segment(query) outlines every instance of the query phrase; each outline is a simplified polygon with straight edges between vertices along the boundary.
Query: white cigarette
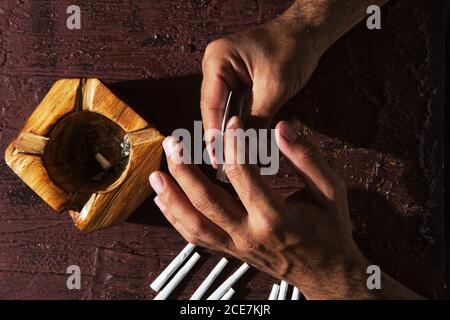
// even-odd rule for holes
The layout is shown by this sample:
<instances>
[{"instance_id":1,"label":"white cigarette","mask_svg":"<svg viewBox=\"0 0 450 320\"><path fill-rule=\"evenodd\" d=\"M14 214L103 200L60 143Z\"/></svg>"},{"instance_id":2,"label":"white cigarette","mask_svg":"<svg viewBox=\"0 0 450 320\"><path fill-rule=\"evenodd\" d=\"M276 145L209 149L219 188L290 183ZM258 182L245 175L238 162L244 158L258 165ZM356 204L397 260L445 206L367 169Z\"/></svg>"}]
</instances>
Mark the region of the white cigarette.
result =
<instances>
[{"instance_id":1,"label":"white cigarette","mask_svg":"<svg viewBox=\"0 0 450 320\"><path fill-rule=\"evenodd\" d=\"M300 300L300 292L298 288L296 287L294 287L293 290L291 300Z\"/></svg>"},{"instance_id":2,"label":"white cigarette","mask_svg":"<svg viewBox=\"0 0 450 320\"><path fill-rule=\"evenodd\" d=\"M227 265L228 261L226 258L222 258L219 262L213 269L211 272L205 279L191 297L190 300L200 300L208 289L225 267Z\"/></svg>"},{"instance_id":3,"label":"white cigarette","mask_svg":"<svg viewBox=\"0 0 450 320\"><path fill-rule=\"evenodd\" d=\"M106 172L108 170L112 167L112 165L101 153L97 153L96 152L95 157L98 162Z\"/></svg>"},{"instance_id":4,"label":"white cigarette","mask_svg":"<svg viewBox=\"0 0 450 320\"><path fill-rule=\"evenodd\" d=\"M234 295L235 291L233 288L229 288L229 290L219 299L222 300L230 300L233 295Z\"/></svg>"},{"instance_id":5,"label":"white cigarette","mask_svg":"<svg viewBox=\"0 0 450 320\"><path fill-rule=\"evenodd\" d=\"M200 257L200 256L196 251L192 256L185 264L174 276L171 280L158 294L154 299L155 300L166 300L168 296L169 296L179 283L180 283L193 267L196 263Z\"/></svg>"},{"instance_id":6,"label":"white cigarette","mask_svg":"<svg viewBox=\"0 0 450 320\"><path fill-rule=\"evenodd\" d=\"M245 263L242 265L227 279L206 299L208 300L219 300L242 276L249 268L249 264Z\"/></svg>"},{"instance_id":7,"label":"white cigarette","mask_svg":"<svg viewBox=\"0 0 450 320\"><path fill-rule=\"evenodd\" d=\"M273 284L272 291L271 289L270 295L268 300L277 300L280 286L277 284Z\"/></svg>"},{"instance_id":8,"label":"white cigarette","mask_svg":"<svg viewBox=\"0 0 450 320\"><path fill-rule=\"evenodd\" d=\"M186 259L188 257L195 247L195 245L189 243L173 260L162 272L150 285L150 286L154 291L158 292L171 276L179 267Z\"/></svg>"},{"instance_id":9,"label":"white cigarette","mask_svg":"<svg viewBox=\"0 0 450 320\"><path fill-rule=\"evenodd\" d=\"M286 281L282 280L280 284L280 286L277 300L286 300L287 293L288 287L288 283Z\"/></svg>"}]
</instances>

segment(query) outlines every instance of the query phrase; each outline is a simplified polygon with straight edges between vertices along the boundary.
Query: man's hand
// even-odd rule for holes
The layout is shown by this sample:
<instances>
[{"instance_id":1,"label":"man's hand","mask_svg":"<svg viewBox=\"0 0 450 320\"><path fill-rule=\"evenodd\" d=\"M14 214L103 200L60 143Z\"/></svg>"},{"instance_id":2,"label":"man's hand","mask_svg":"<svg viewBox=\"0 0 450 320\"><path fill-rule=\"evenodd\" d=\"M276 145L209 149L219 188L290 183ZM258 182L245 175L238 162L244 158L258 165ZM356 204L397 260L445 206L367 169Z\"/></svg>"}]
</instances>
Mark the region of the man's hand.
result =
<instances>
[{"instance_id":1,"label":"man's hand","mask_svg":"<svg viewBox=\"0 0 450 320\"><path fill-rule=\"evenodd\" d=\"M307 298L362 298L385 297L400 298L417 296L383 274L383 291L377 292L369 291L366 286L366 269L369 265L356 246L352 238L352 229L347 206L346 188L344 182L308 144L304 143L287 122L278 123L277 143L281 151L297 170L307 186L295 196L285 201L277 197L259 173L258 167L254 165L237 164L240 151L233 131L243 126L238 117L232 117L225 133L225 171L239 197L240 201L207 179L196 166L180 162L182 144L173 137L166 138L163 144L170 172L177 182L159 170L151 174L150 182L157 194L155 202L169 221L188 242L228 253L278 278L284 279L299 287Z\"/></svg>"},{"instance_id":2,"label":"man's hand","mask_svg":"<svg viewBox=\"0 0 450 320\"><path fill-rule=\"evenodd\" d=\"M220 129L225 104L230 90L236 90L243 85L252 89L250 110L246 110L246 116L257 125L263 127L269 127L273 116L285 102L299 91L306 84L317 65L322 52L316 47L312 36L305 29L304 33L289 31L292 27L289 22L280 18L264 25L219 39L209 44L206 49L202 64L203 76L201 95L201 108L207 146L214 138L209 129ZM209 150L213 167L217 165L210 148Z\"/></svg>"},{"instance_id":3,"label":"man's hand","mask_svg":"<svg viewBox=\"0 0 450 320\"><path fill-rule=\"evenodd\" d=\"M203 76L201 95L201 108L206 142L212 165L218 168L211 143L214 139L214 133L211 129L219 130L229 91L244 86L252 88L251 104L245 115L258 126L269 127L273 116L286 101L293 96L306 84L316 67L322 55L338 38L366 16L367 6L373 4L383 5L388 0L341 0L337 1L321 0L296 0L290 8L282 15L269 23L222 38L210 43L206 49L202 64Z\"/></svg>"}]
</instances>

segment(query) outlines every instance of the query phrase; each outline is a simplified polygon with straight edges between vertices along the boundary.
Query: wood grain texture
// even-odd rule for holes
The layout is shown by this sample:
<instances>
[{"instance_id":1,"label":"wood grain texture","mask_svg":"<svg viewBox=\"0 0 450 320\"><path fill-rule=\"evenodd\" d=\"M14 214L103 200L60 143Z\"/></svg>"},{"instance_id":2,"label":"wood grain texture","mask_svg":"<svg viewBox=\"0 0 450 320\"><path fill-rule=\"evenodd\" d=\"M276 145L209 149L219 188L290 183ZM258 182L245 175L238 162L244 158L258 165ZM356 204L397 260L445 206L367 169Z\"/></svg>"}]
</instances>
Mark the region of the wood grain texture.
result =
<instances>
[{"instance_id":1,"label":"wood grain texture","mask_svg":"<svg viewBox=\"0 0 450 320\"><path fill-rule=\"evenodd\" d=\"M304 125L302 130L346 181L349 193L349 203L357 242L369 259L402 283L428 297L443 297L442 188L442 114L443 110L442 61L443 0L393 0L383 9L382 31L368 32L363 22L337 42L323 57L318 68L306 87L282 108L276 119L300 119ZM71 31L66 28L66 7L74 3L65 0L25 1L4 0L0 2L0 148L1 154L57 79L90 77L101 78L120 99L130 105L148 122L166 136L177 128L193 129L193 120L200 120L199 101L202 54L208 42L221 36L257 25L273 18L290 5L289 0L197 0L187 1L125 0L76 1L82 11L82 30ZM64 215L57 215L20 181L2 160L0 164L0 298L150 299L155 295L147 286L186 244L167 222L150 199L144 202L125 224L86 235L74 228L72 220ZM194 272L188 277L170 298L188 298L223 255L205 251ZM266 299L275 279L253 270L240 283L235 298ZM281 173L270 181L275 192L288 195L301 185L300 179L283 159ZM71 264L80 265L82 272L82 290L67 291L65 270ZM234 260L224 273L225 278L240 264ZM214 180L214 172L208 167L201 168Z\"/></svg>"},{"instance_id":2,"label":"wood grain texture","mask_svg":"<svg viewBox=\"0 0 450 320\"><path fill-rule=\"evenodd\" d=\"M43 155L48 142L49 138L37 135L30 132L25 132L19 135L15 142L14 150L15 156L18 153L30 154L35 155Z\"/></svg>"}]
</instances>

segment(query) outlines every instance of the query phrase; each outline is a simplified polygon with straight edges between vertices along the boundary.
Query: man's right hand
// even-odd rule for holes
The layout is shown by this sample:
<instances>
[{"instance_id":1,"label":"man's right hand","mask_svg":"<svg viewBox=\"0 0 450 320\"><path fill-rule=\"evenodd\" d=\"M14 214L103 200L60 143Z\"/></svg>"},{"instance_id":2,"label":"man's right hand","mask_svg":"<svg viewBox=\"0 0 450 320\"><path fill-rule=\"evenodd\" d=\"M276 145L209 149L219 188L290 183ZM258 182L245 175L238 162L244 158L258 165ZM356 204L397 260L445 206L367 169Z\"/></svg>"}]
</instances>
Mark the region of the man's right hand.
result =
<instances>
[{"instance_id":1,"label":"man's right hand","mask_svg":"<svg viewBox=\"0 0 450 320\"><path fill-rule=\"evenodd\" d=\"M368 263L353 240L345 183L318 153L286 122L281 122L277 125L276 142L281 152L292 164L306 185L299 192L285 200L275 195L266 180L261 177L256 165L240 164L238 159L246 152L239 147L236 131L244 128L239 117L232 117L228 123L225 133L225 171L240 200L212 182L195 165L182 163L184 144L174 137L167 137L163 144L171 177L159 170L150 175L150 182L157 195L155 202L169 221L188 242L232 255L280 279L284 279L300 288L308 299L416 299L420 297L385 274L380 275L383 290L369 290L366 284Z\"/></svg>"}]
</instances>

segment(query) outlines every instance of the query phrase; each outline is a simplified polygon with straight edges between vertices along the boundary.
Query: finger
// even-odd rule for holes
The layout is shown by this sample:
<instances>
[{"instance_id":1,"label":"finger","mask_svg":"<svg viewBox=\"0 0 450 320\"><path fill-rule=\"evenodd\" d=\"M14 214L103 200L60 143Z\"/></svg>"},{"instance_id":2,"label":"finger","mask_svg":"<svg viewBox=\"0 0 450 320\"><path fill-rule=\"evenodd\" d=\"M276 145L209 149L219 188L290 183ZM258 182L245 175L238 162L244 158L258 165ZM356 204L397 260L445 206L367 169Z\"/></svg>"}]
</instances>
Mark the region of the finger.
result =
<instances>
[{"instance_id":1,"label":"finger","mask_svg":"<svg viewBox=\"0 0 450 320\"><path fill-rule=\"evenodd\" d=\"M326 163L324 159L319 156L317 150L303 140L289 123L285 121L282 121L277 124L276 139L279 149L295 167L301 176L307 186L318 199L329 200L335 200L339 194L346 190L343 182L333 169Z\"/></svg>"},{"instance_id":2,"label":"finger","mask_svg":"<svg viewBox=\"0 0 450 320\"><path fill-rule=\"evenodd\" d=\"M157 205L160 210L164 215L169 222L180 234L183 238L189 242L191 242L188 240L192 240L191 237L190 233L176 220L174 216L170 211L171 210L167 210L167 206L164 203L159 197L160 196L156 196L154 199L155 204Z\"/></svg>"},{"instance_id":3,"label":"finger","mask_svg":"<svg viewBox=\"0 0 450 320\"><path fill-rule=\"evenodd\" d=\"M231 195L221 188L210 181L200 170L197 166L186 164L180 161L173 161L173 159L181 149L182 142L179 142L177 138L170 136L163 141L163 146L167 156L168 169L195 208L224 230L231 235L235 234L240 231L241 224L246 214L240 204Z\"/></svg>"},{"instance_id":4,"label":"finger","mask_svg":"<svg viewBox=\"0 0 450 320\"><path fill-rule=\"evenodd\" d=\"M167 209L166 205L162 201L157 195L154 199L155 203L166 218L169 222L186 241L193 244L212 249L217 250L227 251L227 248L222 247L215 244L210 243L201 238L195 238L191 233L187 231L183 225L178 222L171 211L171 209Z\"/></svg>"},{"instance_id":5,"label":"finger","mask_svg":"<svg viewBox=\"0 0 450 320\"><path fill-rule=\"evenodd\" d=\"M238 117L234 116L229 120L225 134L225 171L227 176L237 193L244 206L250 214L267 213L273 208L281 204L278 198L273 196L273 193L266 181L262 178L256 165L249 164L245 164L245 145L243 136L242 123Z\"/></svg>"},{"instance_id":6,"label":"finger","mask_svg":"<svg viewBox=\"0 0 450 320\"><path fill-rule=\"evenodd\" d=\"M182 234L188 242L195 244L207 244L223 248L229 249L232 242L228 234L195 209L182 191L170 177L160 171L156 171L151 174L149 179L152 187L158 195L158 202L165 204L161 209L171 223L175 222L175 226Z\"/></svg>"},{"instance_id":7,"label":"finger","mask_svg":"<svg viewBox=\"0 0 450 320\"><path fill-rule=\"evenodd\" d=\"M201 89L201 102L200 100L202 118L205 132L205 137L208 153L211 159L212 165L217 169L217 162L215 158L214 151L210 145L220 131L224 110L228 97L230 91L238 88L241 82L246 83L251 82L245 65L235 52L231 48L231 44L228 40L220 39L211 43L206 49L202 64L203 79Z\"/></svg>"},{"instance_id":8,"label":"finger","mask_svg":"<svg viewBox=\"0 0 450 320\"><path fill-rule=\"evenodd\" d=\"M207 148L213 167L217 169L217 161L215 157L214 151L211 147L211 143L216 139L216 137L220 132L223 115L229 93L232 87L236 87L238 82L237 78L231 69L231 67L228 63L214 59L207 63L203 68L203 78L201 90L201 102L200 102L202 118L205 134L205 140Z\"/></svg>"},{"instance_id":9,"label":"finger","mask_svg":"<svg viewBox=\"0 0 450 320\"><path fill-rule=\"evenodd\" d=\"M212 129L220 130L223 115L230 90L231 84L235 84L237 80L230 70L220 70L225 67L218 67L214 68L210 66L203 73L203 79L201 89L201 100L200 102L202 119L206 136L205 137L206 142L212 142L213 135Z\"/></svg>"}]
</instances>

